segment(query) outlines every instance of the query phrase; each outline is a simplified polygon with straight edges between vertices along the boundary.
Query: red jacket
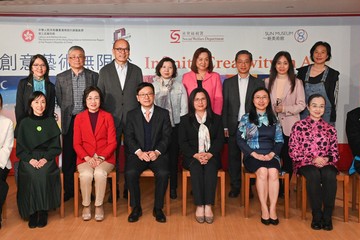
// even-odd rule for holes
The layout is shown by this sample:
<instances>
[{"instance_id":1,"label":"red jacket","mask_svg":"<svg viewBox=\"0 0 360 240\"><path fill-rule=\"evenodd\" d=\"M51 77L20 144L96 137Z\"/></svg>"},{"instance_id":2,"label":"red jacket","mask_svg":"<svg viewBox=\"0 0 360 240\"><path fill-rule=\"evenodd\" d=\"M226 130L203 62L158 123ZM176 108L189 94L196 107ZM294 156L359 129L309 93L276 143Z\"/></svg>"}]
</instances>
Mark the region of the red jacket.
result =
<instances>
[{"instance_id":1,"label":"red jacket","mask_svg":"<svg viewBox=\"0 0 360 240\"><path fill-rule=\"evenodd\" d=\"M92 157L95 153L99 156L105 157L105 161L115 165L115 156L114 152L116 149L117 144L116 137L116 133L113 118L111 114L105 111L100 109L96 125L95 133L93 133L89 115L87 109L76 116L74 124L74 139L73 146L75 151L77 155L77 160L76 164L78 165L85 162L84 157L88 156Z\"/></svg>"}]
</instances>

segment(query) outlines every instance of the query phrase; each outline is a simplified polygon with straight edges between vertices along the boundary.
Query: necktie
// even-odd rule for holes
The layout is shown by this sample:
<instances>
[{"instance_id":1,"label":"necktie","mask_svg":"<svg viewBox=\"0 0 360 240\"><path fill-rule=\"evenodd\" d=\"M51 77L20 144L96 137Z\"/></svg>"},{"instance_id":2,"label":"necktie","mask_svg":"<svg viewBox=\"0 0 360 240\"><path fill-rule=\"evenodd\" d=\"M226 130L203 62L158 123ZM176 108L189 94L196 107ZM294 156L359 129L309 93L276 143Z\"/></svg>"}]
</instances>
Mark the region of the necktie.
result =
<instances>
[{"instance_id":1,"label":"necktie","mask_svg":"<svg viewBox=\"0 0 360 240\"><path fill-rule=\"evenodd\" d=\"M150 111L148 110L146 110L145 115L146 121L149 122L150 120Z\"/></svg>"}]
</instances>

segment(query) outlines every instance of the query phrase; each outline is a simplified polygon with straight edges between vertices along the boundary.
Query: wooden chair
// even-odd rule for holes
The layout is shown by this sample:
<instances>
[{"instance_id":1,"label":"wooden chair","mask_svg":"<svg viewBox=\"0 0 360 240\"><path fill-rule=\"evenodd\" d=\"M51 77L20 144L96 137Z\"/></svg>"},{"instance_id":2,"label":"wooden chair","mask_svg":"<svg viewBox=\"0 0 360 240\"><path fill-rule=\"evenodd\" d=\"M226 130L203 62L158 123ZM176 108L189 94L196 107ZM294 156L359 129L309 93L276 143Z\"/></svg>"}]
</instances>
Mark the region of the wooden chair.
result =
<instances>
[{"instance_id":1,"label":"wooden chair","mask_svg":"<svg viewBox=\"0 0 360 240\"><path fill-rule=\"evenodd\" d=\"M356 173L351 176L352 180L352 210L355 211L356 209L357 202L357 198L358 198L360 202L360 175L357 173ZM360 204L359 202L358 213L358 221L360 224Z\"/></svg>"},{"instance_id":2,"label":"wooden chair","mask_svg":"<svg viewBox=\"0 0 360 240\"><path fill-rule=\"evenodd\" d=\"M78 217L79 213L79 173L77 170L74 174L74 216L77 217ZM116 190L116 185L117 181L116 176L116 171L114 170L110 172L107 177L112 179L112 193L113 204L112 202L113 208L113 217L116 217L117 215L117 210L116 203L117 205Z\"/></svg>"},{"instance_id":3,"label":"wooden chair","mask_svg":"<svg viewBox=\"0 0 360 240\"><path fill-rule=\"evenodd\" d=\"M7 208L6 199L5 201L2 208L2 218L5 219L7 218Z\"/></svg>"},{"instance_id":4,"label":"wooden chair","mask_svg":"<svg viewBox=\"0 0 360 240\"><path fill-rule=\"evenodd\" d=\"M303 220L307 219L306 218L307 202L306 181L306 179L304 176L298 175L297 178L297 207L299 207L300 205L300 201L301 199L301 209L302 213L301 215ZM349 196L348 191L349 179L349 175L343 173L339 173L336 178L338 182L339 181L343 182L343 206L344 222L347 222L349 217L348 206Z\"/></svg>"},{"instance_id":5,"label":"wooden chair","mask_svg":"<svg viewBox=\"0 0 360 240\"><path fill-rule=\"evenodd\" d=\"M183 169L182 176L182 188L183 186L182 200L183 204L182 209L182 215L185 216L186 216L187 204L187 178L190 177L190 171ZM221 216L225 216L225 173L223 170L219 170L217 176L219 179L220 177L220 188L221 194L220 192L221 204Z\"/></svg>"},{"instance_id":6,"label":"wooden chair","mask_svg":"<svg viewBox=\"0 0 360 240\"><path fill-rule=\"evenodd\" d=\"M250 185L250 179L256 179L256 174L254 173L245 172L244 175L244 187L245 185L244 194L244 206L245 204L244 210L244 214L245 218L248 218L249 212L249 203L250 195L249 197ZM279 175L279 179L283 179L284 181L284 199L285 197L284 203L285 201L284 208L284 212L285 218L289 218L289 187L290 183L289 182L289 175L290 174L286 173L283 175Z\"/></svg>"},{"instance_id":7,"label":"wooden chair","mask_svg":"<svg viewBox=\"0 0 360 240\"><path fill-rule=\"evenodd\" d=\"M166 214L168 216L170 216L170 188L168 183L167 189L165 195ZM140 177L154 177L154 173L152 171L148 169L141 173ZM128 190L128 214L130 214L132 209L130 205L130 193Z\"/></svg>"}]
</instances>

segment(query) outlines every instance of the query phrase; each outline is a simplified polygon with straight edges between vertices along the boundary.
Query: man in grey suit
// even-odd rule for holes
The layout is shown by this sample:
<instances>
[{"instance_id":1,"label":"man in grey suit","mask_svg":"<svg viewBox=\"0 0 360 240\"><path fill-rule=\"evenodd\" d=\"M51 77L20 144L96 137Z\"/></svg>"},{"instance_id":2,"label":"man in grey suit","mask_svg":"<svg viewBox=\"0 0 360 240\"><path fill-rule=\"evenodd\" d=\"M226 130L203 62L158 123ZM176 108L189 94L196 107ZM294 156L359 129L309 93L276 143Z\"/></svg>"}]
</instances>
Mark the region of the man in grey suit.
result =
<instances>
[{"instance_id":1,"label":"man in grey suit","mask_svg":"<svg viewBox=\"0 0 360 240\"><path fill-rule=\"evenodd\" d=\"M82 97L85 88L89 86L96 86L99 74L88 69L84 68L85 58L85 53L83 48L79 46L72 46L68 51L68 61L71 68L61 73L56 76L56 80L55 87L57 102L61 110L61 122L63 142L62 165L62 170L64 174L64 200L67 201L74 195L74 179L73 175L76 169L76 154L73 148L73 129L75 116L81 111L83 110Z\"/></svg>"},{"instance_id":2,"label":"man in grey suit","mask_svg":"<svg viewBox=\"0 0 360 240\"><path fill-rule=\"evenodd\" d=\"M236 134L238 129L238 125L242 115L248 112L252 101L251 97L255 89L259 87L264 87L264 81L256 78L249 74L252 62L252 54L246 50L242 50L236 53L235 60L238 74L230 78L224 80L223 87L223 106L222 115L225 135L228 139L228 155L229 171L231 186L231 190L229 193L229 197L234 198L238 196L240 192L241 180L241 169L240 150L237 145L236 140Z\"/></svg>"},{"instance_id":3,"label":"man in grey suit","mask_svg":"<svg viewBox=\"0 0 360 240\"><path fill-rule=\"evenodd\" d=\"M139 83L143 82L143 77L141 69L137 66L129 62L130 50L130 45L128 41L124 39L119 39L114 42L112 52L115 59L110 63L106 65L100 70L98 86L101 90L104 96L104 103L103 108L113 115L115 124L118 144L116 155L116 166L117 176L119 176L119 164L118 160L119 152L119 148L121 144L121 136L124 132L124 128L126 121L126 116L128 111L138 107L138 102L136 98L136 89ZM124 197L127 198L127 190L124 188ZM112 197L110 194L109 202L112 202Z\"/></svg>"}]
</instances>

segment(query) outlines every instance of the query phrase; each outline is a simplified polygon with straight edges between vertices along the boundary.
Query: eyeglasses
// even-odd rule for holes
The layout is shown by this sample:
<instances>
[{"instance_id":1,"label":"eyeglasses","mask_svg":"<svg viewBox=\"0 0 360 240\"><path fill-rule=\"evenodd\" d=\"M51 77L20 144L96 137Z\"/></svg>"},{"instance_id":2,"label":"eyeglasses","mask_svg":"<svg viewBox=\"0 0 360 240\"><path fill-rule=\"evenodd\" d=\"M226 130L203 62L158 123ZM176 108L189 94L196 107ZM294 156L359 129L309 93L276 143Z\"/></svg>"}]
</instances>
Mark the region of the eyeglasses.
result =
<instances>
[{"instance_id":1,"label":"eyeglasses","mask_svg":"<svg viewBox=\"0 0 360 240\"><path fill-rule=\"evenodd\" d=\"M144 94L138 94L139 97L143 98L147 97L151 97L155 94L153 93L148 93Z\"/></svg>"},{"instance_id":2,"label":"eyeglasses","mask_svg":"<svg viewBox=\"0 0 360 240\"><path fill-rule=\"evenodd\" d=\"M238 61L235 63L239 64L243 64L247 65L251 63L250 61Z\"/></svg>"},{"instance_id":3,"label":"eyeglasses","mask_svg":"<svg viewBox=\"0 0 360 240\"><path fill-rule=\"evenodd\" d=\"M32 67L37 68L44 68L47 66L44 64L33 64Z\"/></svg>"},{"instance_id":4,"label":"eyeglasses","mask_svg":"<svg viewBox=\"0 0 360 240\"><path fill-rule=\"evenodd\" d=\"M113 49L120 53L123 52L128 53L130 49L128 48L115 48Z\"/></svg>"},{"instance_id":5,"label":"eyeglasses","mask_svg":"<svg viewBox=\"0 0 360 240\"><path fill-rule=\"evenodd\" d=\"M84 58L84 56L80 55L82 56L69 56L69 59L74 60L74 59L78 59L79 60Z\"/></svg>"},{"instance_id":6,"label":"eyeglasses","mask_svg":"<svg viewBox=\"0 0 360 240\"><path fill-rule=\"evenodd\" d=\"M206 98L196 98L195 97L194 102L205 102L206 100Z\"/></svg>"},{"instance_id":7,"label":"eyeglasses","mask_svg":"<svg viewBox=\"0 0 360 240\"><path fill-rule=\"evenodd\" d=\"M96 97L92 98L93 97L90 97L86 98L86 101L91 101L89 102L94 101L99 101L100 99L100 97Z\"/></svg>"}]
</instances>

